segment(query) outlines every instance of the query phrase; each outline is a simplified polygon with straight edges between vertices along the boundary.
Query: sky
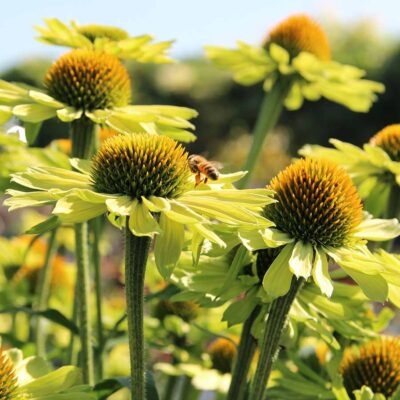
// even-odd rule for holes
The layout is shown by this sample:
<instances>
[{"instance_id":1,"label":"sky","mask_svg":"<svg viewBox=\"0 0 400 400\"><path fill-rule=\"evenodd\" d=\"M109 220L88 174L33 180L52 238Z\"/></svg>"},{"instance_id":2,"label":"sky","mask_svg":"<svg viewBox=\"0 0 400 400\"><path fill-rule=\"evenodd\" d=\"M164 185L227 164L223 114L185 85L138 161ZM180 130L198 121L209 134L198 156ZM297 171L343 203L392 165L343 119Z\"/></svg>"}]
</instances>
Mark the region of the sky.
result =
<instances>
[{"instance_id":1,"label":"sky","mask_svg":"<svg viewBox=\"0 0 400 400\"><path fill-rule=\"evenodd\" d=\"M303 12L318 17L327 12L333 13L339 20L349 22L362 18L373 18L382 30L400 36L400 25L397 18L400 13L400 2L395 0L230 0L116 0L1 0L2 20L0 26L0 71L28 57L39 56L55 58L66 49L50 47L35 41L34 36L33 25L40 25L44 17L56 17L66 22L72 19L82 24L91 23L114 25L125 29L133 36L146 33L153 34L159 40L176 39L171 55L178 58L201 54L202 45L209 44L230 46L238 39L257 44L271 26L292 13Z\"/></svg>"}]
</instances>

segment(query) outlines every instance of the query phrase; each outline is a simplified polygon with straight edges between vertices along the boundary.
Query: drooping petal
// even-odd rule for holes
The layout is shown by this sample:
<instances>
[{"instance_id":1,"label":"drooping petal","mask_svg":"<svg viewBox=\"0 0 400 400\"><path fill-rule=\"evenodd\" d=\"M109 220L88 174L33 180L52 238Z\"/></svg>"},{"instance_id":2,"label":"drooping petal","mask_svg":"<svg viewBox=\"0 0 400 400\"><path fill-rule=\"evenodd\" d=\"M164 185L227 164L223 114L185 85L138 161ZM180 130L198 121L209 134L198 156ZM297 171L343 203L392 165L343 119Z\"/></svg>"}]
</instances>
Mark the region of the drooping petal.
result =
<instances>
[{"instance_id":1,"label":"drooping petal","mask_svg":"<svg viewBox=\"0 0 400 400\"><path fill-rule=\"evenodd\" d=\"M52 107L47 106L40 104L23 104L13 107L13 114L20 119L25 122L36 123L52 118L56 115L56 110Z\"/></svg>"},{"instance_id":2,"label":"drooping petal","mask_svg":"<svg viewBox=\"0 0 400 400\"><path fill-rule=\"evenodd\" d=\"M178 222L172 220L168 218L162 213L160 216L160 223L161 233L156 237L154 250L155 256L155 262L160 273L164 279L168 279L172 273L173 269L178 261L184 244L184 226Z\"/></svg>"},{"instance_id":3,"label":"drooping petal","mask_svg":"<svg viewBox=\"0 0 400 400\"><path fill-rule=\"evenodd\" d=\"M292 273L298 278L302 277L307 280L311 275L313 266L314 250L311 244L299 241L295 244L289 263L289 268Z\"/></svg>"},{"instance_id":4,"label":"drooping petal","mask_svg":"<svg viewBox=\"0 0 400 400\"><path fill-rule=\"evenodd\" d=\"M276 298L284 295L289 291L291 283L294 278L292 273L289 268L289 261L291 257L293 252L294 246L293 244L288 244L283 248L279 254L275 259L268 269L263 279L263 286L265 290L272 298Z\"/></svg>"},{"instance_id":5,"label":"drooping petal","mask_svg":"<svg viewBox=\"0 0 400 400\"><path fill-rule=\"evenodd\" d=\"M132 233L137 236L152 236L161 232L161 229L158 223L154 218L149 210L144 203L136 200L132 202L131 207L129 219L129 227Z\"/></svg>"},{"instance_id":6,"label":"drooping petal","mask_svg":"<svg viewBox=\"0 0 400 400\"><path fill-rule=\"evenodd\" d=\"M333 284L331 279L329 275L328 265L328 261L325 253L321 249L315 248L315 254L314 263L312 273L313 279L316 284L320 289L322 293L329 297L331 297L333 290Z\"/></svg>"}]
</instances>

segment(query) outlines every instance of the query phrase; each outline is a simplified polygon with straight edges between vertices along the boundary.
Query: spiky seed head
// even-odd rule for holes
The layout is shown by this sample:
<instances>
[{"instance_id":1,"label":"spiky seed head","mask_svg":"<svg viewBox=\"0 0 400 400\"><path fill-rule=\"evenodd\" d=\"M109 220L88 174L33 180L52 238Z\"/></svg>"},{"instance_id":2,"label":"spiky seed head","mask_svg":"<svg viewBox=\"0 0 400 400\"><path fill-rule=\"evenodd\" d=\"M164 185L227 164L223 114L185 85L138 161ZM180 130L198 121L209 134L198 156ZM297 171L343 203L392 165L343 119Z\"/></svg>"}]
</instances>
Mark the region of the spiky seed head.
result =
<instances>
[{"instance_id":1,"label":"spiky seed head","mask_svg":"<svg viewBox=\"0 0 400 400\"><path fill-rule=\"evenodd\" d=\"M341 168L335 164L326 160L300 159L278 174L271 182L269 188L275 191L278 202L268 206L264 210L265 216L273 221L279 229L296 239L316 245L340 247L347 242L348 237L362 220L362 204L356 188L348 174Z\"/></svg>"},{"instance_id":2,"label":"spiky seed head","mask_svg":"<svg viewBox=\"0 0 400 400\"><path fill-rule=\"evenodd\" d=\"M77 109L81 109L91 111L98 109L104 109L128 105L131 98L131 85L128 72L119 60L115 56L92 50L84 49L76 49L61 56L50 68L45 77L44 83L50 95L57 100Z\"/></svg>"},{"instance_id":3,"label":"spiky seed head","mask_svg":"<svg viewBox=\"0 0 400 400\"><path fill-rule=\"evenodd\" d=\"M393 124L387 126L374 135L370 140L370 143L375 146L382 148L391 158L392 160L396 161L400 161L400 124Z\"/></svg>"},{"instance_id":4,"label":"spiky seed head","mask_svg":"<svg viewBox=\"0 0 400 400\"><path fill-rule=\"evenodd\" d=\"M307 15L299 14L297 15L293 15L281 22L272 29L264 45L268 47L270 43L275 43L284 48L289 52L293 58L302 52L307 52L311 53L320 59L324 61L330 60L331 55L329 42L326 34L319 24Z\"/></svg>"},{"instance_id":5,"label":"spiky seed head","mask_svg":"<svg viewBox=\"0 0 400 400\"><path fill-rule=\"evenodd\" d=\"M173 302L169 300L161 300L157 305L155 312L156 316L160 319L164 319L167 315L175 315L181 317L185 321L189 322L193 320L198 316L199 312L199 305L192 301L181 301Z\"/></svg>"},{"instance_id":6,"label":"spiky seed head","mask_svg":"<svg viewBox=\"0 0 400 400\"><path fill-rule=\"evenodd\" d=\"M384 337L379 339L370 341L358 348L350 348L345 351L340 367L340 373L342 374L344 385L349 395L354 399L353 391L359 389L364 385L370 387L374 393L380 393L384 395L388 398L393 394L400 384L400 342L399 338L391 337Z\"/></svg>"},{"instance_id":7,"label":"spiky seed head","mask_svg":"<svg viewBox=\"0 0 400 400\"><path fill-rule=\"evenodd\" d=\"M82 34L92 42L94 42L97 38L101 39L104 38L109 39L114 41L118 41L126 39L129 37L128 33L124 30L120 28L111 26L104 25L90 24L85 24L87 25L82 25L77 28L78 32Z\"/></svg>"},{"instance_id":8,"label":"spiky seed head","mask_svg":"<svg viewBox=\"0 0 400 400\"><path fill-rule=\"evenodd\" d=\"M135 134L133 135L117 135L106 140L93 158L91 175L95 190L103 193L127 195L140 200L142 196L146 197L155 196L173 199L178 197L189 188L189 178L191 174L188 165L188 155L184 148L173 139L163 136L144 134Z\"/></svg>"},{"instance_id":9,"label":"spiky seed head","mask_svg":"<svg viewBox=\"0 0 400 400\"><path fill-rule=\"evenodd\" d=\"M219 338L214 341L208 346L208 352L210 355L212 363L212 367L222 373L230 373L232 369L233 363L237 353L237 347L235 343L231 340L224 338Z\"/></svg>"},{"instance_id":10,"label":"spiky seed head","mask_svg":"<svg viewBox=\"0 0 400 400\"><path fill-rule=\"evenodd\" d=\"M16 398L13 396L13 392L17 389L18 381L13 363L5 351L0 347L0 400L11 400Z\"/></svg>"}]
</instances>

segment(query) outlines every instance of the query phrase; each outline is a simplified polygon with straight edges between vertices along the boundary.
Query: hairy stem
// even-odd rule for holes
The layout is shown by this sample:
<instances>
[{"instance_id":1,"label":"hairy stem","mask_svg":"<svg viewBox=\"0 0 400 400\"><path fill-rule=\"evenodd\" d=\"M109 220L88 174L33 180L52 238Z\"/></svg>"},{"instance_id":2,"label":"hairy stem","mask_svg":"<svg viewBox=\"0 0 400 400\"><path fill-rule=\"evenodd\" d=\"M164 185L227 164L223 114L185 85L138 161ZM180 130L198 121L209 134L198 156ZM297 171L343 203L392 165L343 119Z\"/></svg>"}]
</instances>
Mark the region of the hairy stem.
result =
<instances>
[{"instance_id":1,"label":"hairy stem","mask_svg":"<svg viewBox=\"0 0 400 400\"><path fill-rule=\"evenodd\" d=\"M101 228L101 218L97 218L92 221L93 241L93 248L92 248L94 272L94 280L96 300L96 323L97 345L97 350L95 356L95 360L97 376L97 380L102 380L103 376L103 363L104 341L102 309L102 291L101 268L100 244Z\"/></svg>"},{"instance_id":2,"label":"hairy stem","mask_svg":"<svg viewBox=\"0 0 400 400\"><path fill-rule=\"evenodd\" d=\"M287 322L288 315L292 304L304 280L303 278L298 279L293 278L291 286L287 294L274 300L271 305L267 322L261 344L260 355L255 375L253 379L249 400L263 400L273 363L278 356L279 352L279 343L284 329Z\"/></svg>"},{"instance_id":3,"label":"hairy stem","mask_svg":"<svg viewBox=\"0 0 400 400\"><path fill-rule=\"evenodd\" d=\"M245 188L249 183L260 156L266 136L269 132L276 124L282 111L284 101L292 85L291 80L287 78L282 78L277 81L269 92L267 92L265 96L259 112L255 127L253 131L253 140L251 148L244 166L244 170L248 172L246 176L240 180L238 187L241 189Z\"/></svg>"},{"instance_id":4,"label":"hairy stem","mask_svg":"<svg viewBox=\"0 0 400 400\"><path fill-rule=\"evenodd\" d=\"M81 352L81 363L84 383L94 384L94 366L92 340L92 329L89 309L90 291L90 274L89 251L88 228L87 223L75 224L76 259L77 265L77 288L76 292L79 306L78 311L78 318L80 330ZM94 150L95 140L95 125L86 116L72 122L71 127L70 134L72 142L72 157L84 159L88 159Z\"/></svg>"},{"instance_id":5,"label":"hairy stem","mask_svg":"<svg viewBox=\"0 0 400 400\"><path fill-rule=\"evenodd\" d=\"M90 284L88 242L88 227L87 223L75 224L76 250L77 274L77 286L79 302L78 317L80 331L81 351L81 364L84 382L90 384L94 384L94 364L93 355L91 319L89 310L90 294Z\"/></svg>"},{"instance_id":6,"label":"hairy stem","mask_svg":"<svg viewBox=\"0 0 400 400\"><path fill-rule=\"evenodd\" d=\"M145 373L146 369L144 341L144 329L143 325L144 319L144 286L146 266L151 240L148 236L138 237L132 234L129 228L129 223L127 217L125 233L125 270L126 292L127 307L128 327L128 337L130 354L131 372L131 382L132 400L146 400L145 383Z\"/></svg>"},{"instance_id":7,"label":"hairy stem","mask_svg":"<svg viewBox=\"0 0 400 400\"><path fill-rule=\"evenodd\" d=\"M47 307L50 294L50 290L52 271L52 263L56 249L56 230L54 230L50 233L43 268L40 270L38 283L36 289L36 301L34 305L35 311L44 311ZM45 347L46 341L46 335L43 326L43 319L38 316L36 320L35 333L36 351L38 356L45 357L46 351Z\"/></svg>"},{"instance_id":8,"label":"hairy stem","mask_svg":"<svg viewBox=\"0 0 400 400\"><path fill-rule=\"evenodd\" d=\"M242 400L245 398L247 385L247 379L250 368L257 346L257 342L251 333L251 329L254 322L260 312L261 307L257 305L244 323L239 344L237 356L232 374L232 378L228 393L226 400Z\"/></svg>"}]
</instances>

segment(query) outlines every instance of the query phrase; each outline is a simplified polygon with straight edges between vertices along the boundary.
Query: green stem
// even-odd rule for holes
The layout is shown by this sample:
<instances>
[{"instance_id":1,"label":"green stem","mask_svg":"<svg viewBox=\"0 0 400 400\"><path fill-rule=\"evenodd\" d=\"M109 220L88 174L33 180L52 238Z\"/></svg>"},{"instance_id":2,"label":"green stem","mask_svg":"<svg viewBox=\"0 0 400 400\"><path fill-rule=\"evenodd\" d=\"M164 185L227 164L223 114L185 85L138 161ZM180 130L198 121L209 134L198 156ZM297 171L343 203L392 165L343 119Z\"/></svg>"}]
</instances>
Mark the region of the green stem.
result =
<instances>
[{"instance_id":1,"label":"green stem","mask_svg":"<svg viewBox=\"0 0 400 400\"><path fill-rule=\"evenodd\" d=\"M94 365L92 339L92 329L89 309L90 295L90 280L89 265L88 242L88 227L87 223L75 224L76 250L77 274L77 287L79 295L78 322L79 320L81 348L81 364L84 382L91 385L94 384Z\"/></svg>"},{"instance_id":2,"label":"green stem","mask_svg":"<svg viewBox=\"0 0 400 400\"><path fill-rule=\"evenodd\" d=\"M93 220L92 228L93 232L93 256L94 278L96 301L96 324L98 348L95 355L96 357L96 363L97 379L102 381L103 375L103 367L104 337L103 329L102 306L102 291L101 268L100 244L101 228L101 218L97 218Z\"/></svg>"},{"instance_id":3,"label":"green stem","mask_svg":"<svg viewBox=\"0 0 400 400\"><path fill-rule=\"evenodd\" d=\"M144 318L144 284L146 265L151 242L151 238L146 236L138 237L132 234L129 228L129 222L127 217L125 233L125 270L126 292L127 307L128 327L128 334L131 369L131 380L132 400L146 400L145 385L145 359L144 336L144 328L143 324Z\"/></svg>"},{"instance_id":4,"label":"green stem","mask_svg":"<svg viewBox=\"0 0 400 400\"><path fill-rule=\"evenodd\" d=\"M174 390L178 381L178 376L176 376L170 375L168 378L163 398L165 400L172 400L173 398Z\"/></svg>"},{"instance_id":5,"label":"green stem","mask_svg":"<svg viewBox=\"0 0 400 400\"><path fill-rule=\"evenodd\" d=\"M87 117L83 117L79 119L72 122L71 123L70 135L72 143L72 151L71 153L72 157L83 159L88 159L92 154L95 148L96 138L96 131L95 126L91 120L90 121Z\"/></svg>"},{"instance_id":6,"label":"green stem","mask_svg":"<svg viewBox=\"0 0 400 400\"><path fill-rule=\"evenodd\" d=\"M291 87L292 83L289 78L279 78L270 91L266 93L258 115L257 121L253 133L253 140L251 148L244 166L244 170L248 172L246 176L239 181L238 187L241 189L245 188L249 183L260 156L266 136L269 132L276 124L282 111L284 101Z\"/></svg>"},{"instance_id":7,"label":"green stem","mask_svg":"<svg viewBox=\"0 0 400 400\"><path fill-rule=\"evenodd\" d=\"M194 400L198 398L199 394L197 390L193 388L192 384L192 380L189 376L185 376L184 375L181 389L180 396L179 395L180 400ZM173 400L171 399L173 398L169 399L167 400Z\"/></svg>"},{"instance_id":8,"label":"green stem","mask_svg":"<svg viewBox=\"0 0 400 400\"><path fill-rule=\"evenodd\" d=\"M36 289L34 309L36 311L44 311L47 307L50 294L50 290L52 271L52 262L56 249L56 230L52 230L48 241L44 264L41 270L40 270L38 283ZM38 316L36 320L35 333L36 351L38 356L45 357L46 351L45 347L46 337L43 326L43 319Z\"/></svg>"},{"instance_id":9,"label":"green stem","mask_svg":"<svg viewBox=\"0 0 400 400\"><path fill-rule=\"evenodd\" d=\"M76 361L75 358L75 334L71 331L67 354L67 364L70 365L74 365ZM75 285L74 296L73 304L72 317L72 321L77 324L78 322L78 315L79 302L78 289L78 285Z\"/></svg>"},{"instance_id":10,"label":"green stem","mask_svg":"<svg viewBox=\"0 0 400 400\"><path fill-rule=\"evenodd\" d=\"M94 370L93 349L91 341L92 337L92 329L89 309L90 293L90 276L89 253L88 228L87 223L75 224L76 259L77 269L76 294L78 298L79 305L78 312L78 318L80 330L81 352L81 363L84 383L94 384ZM95 125L86 116L76 120L71 123L70 135L72 143L72 157L76 157L82 159L88 159L91 155L94 149L95 141Z\"/></svg>"},{"instance_id":11,"label":"green stem","mask_svg":"<svg viewBox=\"0 0 400 400\"><path fill-rule=\"evenodd\" d=\"M271 371L273 363L279 355L279 343L286 324L289 312L292 304L304 280L303 278L298 279L293 278L289 292L284 296L278 298L273 301L269 310L269 314L262 341L258 363L255 375L253 379L249 400L264 400L264 395Z\"/></svg>"},{"instance_id":12,"label":"green stem","mask_svg":"<svg viewBox=\"0 0 400 400\"><path fill-rule=\"evenodd\" d=\"M242 400L245 398L247 385L247 379L250 368L257 346L257 342L251 333L251 329L254 322L260 312L261 307L257 305L244 323L239 344L237 356L232 375L232 378L228 393L226 400Z\"/></svg>"}]
</instances>

